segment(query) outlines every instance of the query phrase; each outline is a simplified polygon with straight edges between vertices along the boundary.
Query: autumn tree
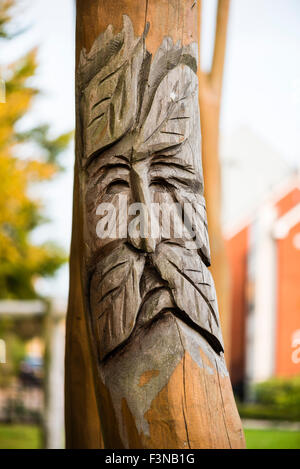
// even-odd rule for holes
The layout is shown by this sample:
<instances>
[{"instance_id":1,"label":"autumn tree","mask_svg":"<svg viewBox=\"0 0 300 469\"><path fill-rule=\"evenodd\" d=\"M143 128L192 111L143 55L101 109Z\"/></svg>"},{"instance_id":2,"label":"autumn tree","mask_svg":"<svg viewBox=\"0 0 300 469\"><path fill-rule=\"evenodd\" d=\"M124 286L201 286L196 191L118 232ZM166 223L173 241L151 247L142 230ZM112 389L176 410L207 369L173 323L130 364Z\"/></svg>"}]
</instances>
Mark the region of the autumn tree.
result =
<instances>
[{"instance_id":1,"label":"autumn tree","mask_svg":"<svg viewBox=\"0 0 300 469\"><path fill-rule=\"evenodd\" d=\"M34 102L39 93L38 89L30 85L30 80L37 72L37 49L28 52L13 63L2 67L2 75L6 83L6 104L0 104L0 171L1 175L0 194L0 298L32 298L38 296L34 286L35 281L39 276L52 276L65 260L65 254L59 246L52 242L36 245L30 239L33 230L47 221L43 215L43 206L40 200L34 197L31 189L36 185L43 182L52 180L62 168L59 162L59 156L66 149L71 137L72 133L65 133L54 138L50 137L50 129L48 124L43 124L39 126L21 131L22 119L29 113ZM0 44L12 39L15 33L12 16L17 17L16 0L0 0Z\"/></svg>"}]
</instances>

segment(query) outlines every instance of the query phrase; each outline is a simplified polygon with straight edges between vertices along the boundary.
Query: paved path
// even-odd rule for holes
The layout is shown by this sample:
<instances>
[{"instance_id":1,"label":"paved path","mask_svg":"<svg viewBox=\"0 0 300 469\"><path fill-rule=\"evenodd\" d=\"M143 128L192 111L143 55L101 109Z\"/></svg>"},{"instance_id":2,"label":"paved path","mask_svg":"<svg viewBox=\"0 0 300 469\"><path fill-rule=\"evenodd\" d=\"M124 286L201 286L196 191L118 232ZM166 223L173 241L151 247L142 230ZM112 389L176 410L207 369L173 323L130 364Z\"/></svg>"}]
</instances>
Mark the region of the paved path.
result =
<instances>
[{"instance_id":1,"label":"paved path","mask_svg":"<svg viewBox=\"0 0 300 469\"><path fill-rule=\"evenodd\" d=\"M300 431L300 422L278 421L263 420L249 419L243 419L242 421L244 429L274 429L281 430Z\"/></svg>"}]
</instances>

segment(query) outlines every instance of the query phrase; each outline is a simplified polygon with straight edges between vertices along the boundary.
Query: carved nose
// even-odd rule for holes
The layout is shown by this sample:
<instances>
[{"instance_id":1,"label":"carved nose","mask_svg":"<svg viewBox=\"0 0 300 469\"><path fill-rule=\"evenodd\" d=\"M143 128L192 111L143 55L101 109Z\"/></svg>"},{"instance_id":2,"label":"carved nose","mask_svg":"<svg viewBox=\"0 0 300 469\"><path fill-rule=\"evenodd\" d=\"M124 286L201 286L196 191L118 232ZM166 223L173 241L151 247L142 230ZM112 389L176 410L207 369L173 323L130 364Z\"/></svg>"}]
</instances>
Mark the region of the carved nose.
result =
<instances>
[{"instance_id":1,"label":"carved nose","mask_svg":"<svg viewBox=\"0 0 300 469\"><path fill-rule=\"evenodd\" d=\"M154 253L156 245L155 240L151 238L133 237L129 235L129 242L137 249L143 251L147 253Z\"/></svg>"},{"instance_id":2,"label":"carved nose","mask_svg":"<svg viewBox=\"0 0 300 469\"><path fill-rule=\"evenodd\" d=\"M148 183L147 168L144 162L136 162L133 166L131 173L131 186L132 188L134 201L138 204L139 210L139 216L140 224L138 232L133 233L128 229L128 240L134 247L147 253L154 253L156 246L156 240L151 237L151 201L149 187Z\"/></svg>"}]
</instances>

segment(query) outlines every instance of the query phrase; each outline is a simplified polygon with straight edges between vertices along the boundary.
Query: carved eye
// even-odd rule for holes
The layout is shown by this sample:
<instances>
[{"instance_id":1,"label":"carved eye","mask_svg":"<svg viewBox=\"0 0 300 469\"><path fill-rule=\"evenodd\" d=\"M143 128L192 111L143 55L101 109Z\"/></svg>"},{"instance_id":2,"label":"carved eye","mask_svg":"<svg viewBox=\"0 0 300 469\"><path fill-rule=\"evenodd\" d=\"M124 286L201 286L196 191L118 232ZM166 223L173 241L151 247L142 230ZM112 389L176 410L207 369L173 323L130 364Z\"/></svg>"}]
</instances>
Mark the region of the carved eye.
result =
<instances>
[{"instance_id":1,"label":"carved eye","mask_svg":"<svg viewBox=\"0 0 300 469\"><path fill-rule=\"evenodd\" d=\"M108 184L106 191L106 193L111 194L116 194L121 192L129 188L129 184L127 181L120 179L119 180L115 180Z\"/></svg>"},{"instance_id":2,"label":"carved eye","mask_svg":"<svg viewBox=\"0 0 300 469\"><path fill-rule=\"evenodd\" d=\"M156 178L150 183L150 187L154 189L156 191L169 191L175 188L175 186L164 179L162 178Z\"/></svg>"}]
</instances>

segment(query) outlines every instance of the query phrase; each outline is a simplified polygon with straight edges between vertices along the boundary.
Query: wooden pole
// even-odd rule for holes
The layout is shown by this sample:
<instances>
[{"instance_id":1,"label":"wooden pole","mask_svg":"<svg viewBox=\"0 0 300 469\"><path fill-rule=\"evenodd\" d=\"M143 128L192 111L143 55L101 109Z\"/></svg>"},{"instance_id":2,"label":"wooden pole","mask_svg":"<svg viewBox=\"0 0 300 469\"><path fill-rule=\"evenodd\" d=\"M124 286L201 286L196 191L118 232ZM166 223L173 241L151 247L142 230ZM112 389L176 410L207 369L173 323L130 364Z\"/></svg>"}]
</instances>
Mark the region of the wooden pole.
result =
<instances>
[{"instance_id":1,"label":"wooden pole","mask_svg":"<svg viewBox=\"0 0 300 469\"><path fill-rule=\"evenodd\" d=\"M199 102L201 118L202 142L202 158L205 187L205 193L210 242L212 255L211 272L215 282L220 311L222 328L226 350L226 360L230 363L230 280L229 268L221 224L221 200L222 196L221 167L219 156L219 129L221 101L226 43L230 4L230 0L218 0L216 27L212 65L210 72L204 72L199 64L198 72L199 80ZM201 7L199 3L198 16L200 25L202 20ZM199 44L200 42L200 30L199 26Z\"/></svg>"},{"instance_id":2,"label":"wooden pole","mask_svg":"<svg viewBox=\"0 0 300 469\"><path fill-rule=\"evenodd\" d=\"M197 55L198 25L197 2L188 0L77 0L76 64L77 118L73 229L66 365L67 447L140 448L244 448L244 439L223 354L223 346L213 281L207 268L210 258L208 240L200 152L200 126L198 102ZM163 230L152 231L153 226L163 227L162 218L172 203L176 205L172 227L168 234ZM180 210L186 204L195 211L184 219ZM152 216L152 203L165 210ZM176 230L181 224L185 228L184 235L178 236Z\"/></svg>"},{"instance_id":3,"label":"wooden pole","mask_svg":"<svg viewBox=\"0 0 300 469\"><path fill-rule=\"evenodd\" d=\"M81 238L81 209L79 203L78 176L78 167L76 161L74 171L73 219L70 261L70 280L68 308L66 326L65 382L65 412L66 448L73 448L97 449L103 447L102 435L95 394L95 385L92 370L92 363L87 332L86 318L83 305L83 295L80 271L80 250L83 242Z\"/></svg>"}]
</instances>

